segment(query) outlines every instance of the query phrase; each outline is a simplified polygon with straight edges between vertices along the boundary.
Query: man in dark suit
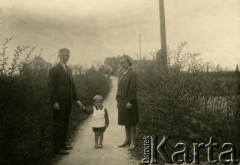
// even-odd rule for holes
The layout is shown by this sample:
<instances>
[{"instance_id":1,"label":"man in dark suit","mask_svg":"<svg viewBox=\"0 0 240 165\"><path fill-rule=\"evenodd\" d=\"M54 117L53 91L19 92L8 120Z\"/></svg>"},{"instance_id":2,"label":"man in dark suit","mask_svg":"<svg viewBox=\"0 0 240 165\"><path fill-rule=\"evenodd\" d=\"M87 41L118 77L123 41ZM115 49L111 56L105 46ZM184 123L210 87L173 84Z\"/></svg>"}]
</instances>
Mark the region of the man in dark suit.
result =
<instances>
[{"instance_id":1,"label":"man in dark suit","mask_svg":"<svg viewBox=\"0 0 240 165\"><path fill-rule=\"evenodd\" d=\"M66 143L67 139L67 135L69 123L70 114L72 105L72 101L75 101L78 105L79 107L84 109L84 107L81 103L77 95L73 78L71 69L66 65L69 59L70 55L70 51L65 48L63 48L59 50L59 56L60 60L58 64L51 68L49 72L49 90L53 111L54 133L54 152L57 154L62 154L66 155L68 154L67 150L72 149L72 146L67 145Z\"/></svg>"}]
</instances>

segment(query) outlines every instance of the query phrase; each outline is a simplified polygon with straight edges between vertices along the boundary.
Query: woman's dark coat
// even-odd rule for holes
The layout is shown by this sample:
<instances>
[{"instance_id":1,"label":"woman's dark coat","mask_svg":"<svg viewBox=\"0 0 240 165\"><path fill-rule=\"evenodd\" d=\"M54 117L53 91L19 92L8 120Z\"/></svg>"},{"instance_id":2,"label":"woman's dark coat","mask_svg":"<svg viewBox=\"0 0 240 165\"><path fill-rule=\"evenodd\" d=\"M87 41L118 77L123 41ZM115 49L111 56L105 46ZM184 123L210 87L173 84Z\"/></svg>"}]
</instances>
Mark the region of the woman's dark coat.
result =
<instances>
[{"instance_id":1,"label":"woman's dark coat","mask_svg":"<svg viewBox=\"0 0 240 165\"><path fill-rule=\"evenodd\" d=\"M118 84L118 88L117 92L116 99L118 103L118 124L121 125L136 125L139 121L138 105L137 100L137 76L135 72L131 66L126 73L121 73L119 77ZM127 104L128 102L132 104L132 108L131 109L127 109Z\"/></svg>"}]
</instances>

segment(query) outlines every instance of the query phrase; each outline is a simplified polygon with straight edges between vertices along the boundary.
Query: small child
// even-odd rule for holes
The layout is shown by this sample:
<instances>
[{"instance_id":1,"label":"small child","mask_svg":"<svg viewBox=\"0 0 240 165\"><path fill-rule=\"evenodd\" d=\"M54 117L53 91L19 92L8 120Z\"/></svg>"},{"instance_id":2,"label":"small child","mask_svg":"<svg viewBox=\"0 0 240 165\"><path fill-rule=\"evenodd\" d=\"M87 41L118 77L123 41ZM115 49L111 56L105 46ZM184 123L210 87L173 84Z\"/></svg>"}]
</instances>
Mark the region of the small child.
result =
<instances>
[{"instance_id":1,"label":"small child","mask_svg":"<svg viewBox=\"0 0 240 165\"><path fill-rule=\"evenodd\" d=\"M85 112L88 114L93 114L93 130L95 133L95 149L102 148L103 148L103 134L106 128L108 127L109 123L108 111L107 110L103 105L103 97L101 95L97 95L93 97L94 103L94 105L92 109L88 110L85 109ZM98 139L100 139L99 145L98 143Z\"/></svg>"}]
</instances>

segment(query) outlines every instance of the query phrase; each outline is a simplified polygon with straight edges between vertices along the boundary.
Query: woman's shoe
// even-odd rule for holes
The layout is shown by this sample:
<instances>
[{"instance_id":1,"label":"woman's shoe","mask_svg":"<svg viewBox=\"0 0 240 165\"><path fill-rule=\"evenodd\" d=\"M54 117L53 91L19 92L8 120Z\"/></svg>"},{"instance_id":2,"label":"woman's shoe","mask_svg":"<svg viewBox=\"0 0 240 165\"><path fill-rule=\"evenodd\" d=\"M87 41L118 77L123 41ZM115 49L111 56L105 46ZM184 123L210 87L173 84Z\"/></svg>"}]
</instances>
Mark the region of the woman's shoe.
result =
<instances>
[{"instance_id":1,"label":"woman's shoe","mask_svg":"<svg viewBox=\"0 0 240 165\"><path fill-rule=\"evenodd\" d=\"M98 148L103 148L103 146L104 145L100 144L99 143Z\"/></svg>"},{"instance_id":2,"label":"woman's shoe","mask_svg":"<svg viewBox=\"0 0 240 165\"><path fill-rule=\"evenodd\" d=\"M131 144L129 148L129 150L131 150L135 149L136 146L133 144Z\"/></svg>"},{"instance_id":3,"label":"woman's shoe","mask_svg":"<svg viewBox=\"0 0 240 165\"><path fill-rule=\"evenodd\" d=\"M117 147L125 147L131 143L126 142L122 144Z\"/></svg>"},{"instance_id":4,"label":"woman's shoe","mask_svg":"<svg viewBox=\"0 0 240 165\"><path fill-rule=\"evenodd\" d=\"M97 145L95 145L95 149L98 149L100 147Z\"/></svg>"}]
</instances>

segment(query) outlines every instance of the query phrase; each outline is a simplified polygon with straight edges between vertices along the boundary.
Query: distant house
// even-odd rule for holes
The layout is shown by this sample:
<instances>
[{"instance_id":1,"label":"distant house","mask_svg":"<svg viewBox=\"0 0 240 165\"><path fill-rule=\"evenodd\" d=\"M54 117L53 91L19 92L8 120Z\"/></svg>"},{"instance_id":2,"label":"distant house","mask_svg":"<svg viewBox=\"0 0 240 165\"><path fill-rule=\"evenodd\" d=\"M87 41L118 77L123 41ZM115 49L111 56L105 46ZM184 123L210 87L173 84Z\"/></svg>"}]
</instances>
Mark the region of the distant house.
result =
<instances>
[{"instance_id":1,"label":"distant house","mask_svg":"<svg viewBox=\"0 0 240 165\"><path fill-rule=\"evenodd\" d=\"M22 73L27 72L36 72L44 70L48 71L51 68L52 64L48 62L45 61L42 57L38 56L36 57L31 61L28 63L22 63L22 67L21 71Z\"/></svg>"},{"instance_id":2,"label":"distant house","mask_svg":"<svg viewBox=\"0 0 240 165\"><path fill-rule=\"evenodd\" d=\"M119 63L119 57L106 57L104 61L104 64L107 65L113 66L114 65L118 65Z\"/></svg>"}]
</instances>

